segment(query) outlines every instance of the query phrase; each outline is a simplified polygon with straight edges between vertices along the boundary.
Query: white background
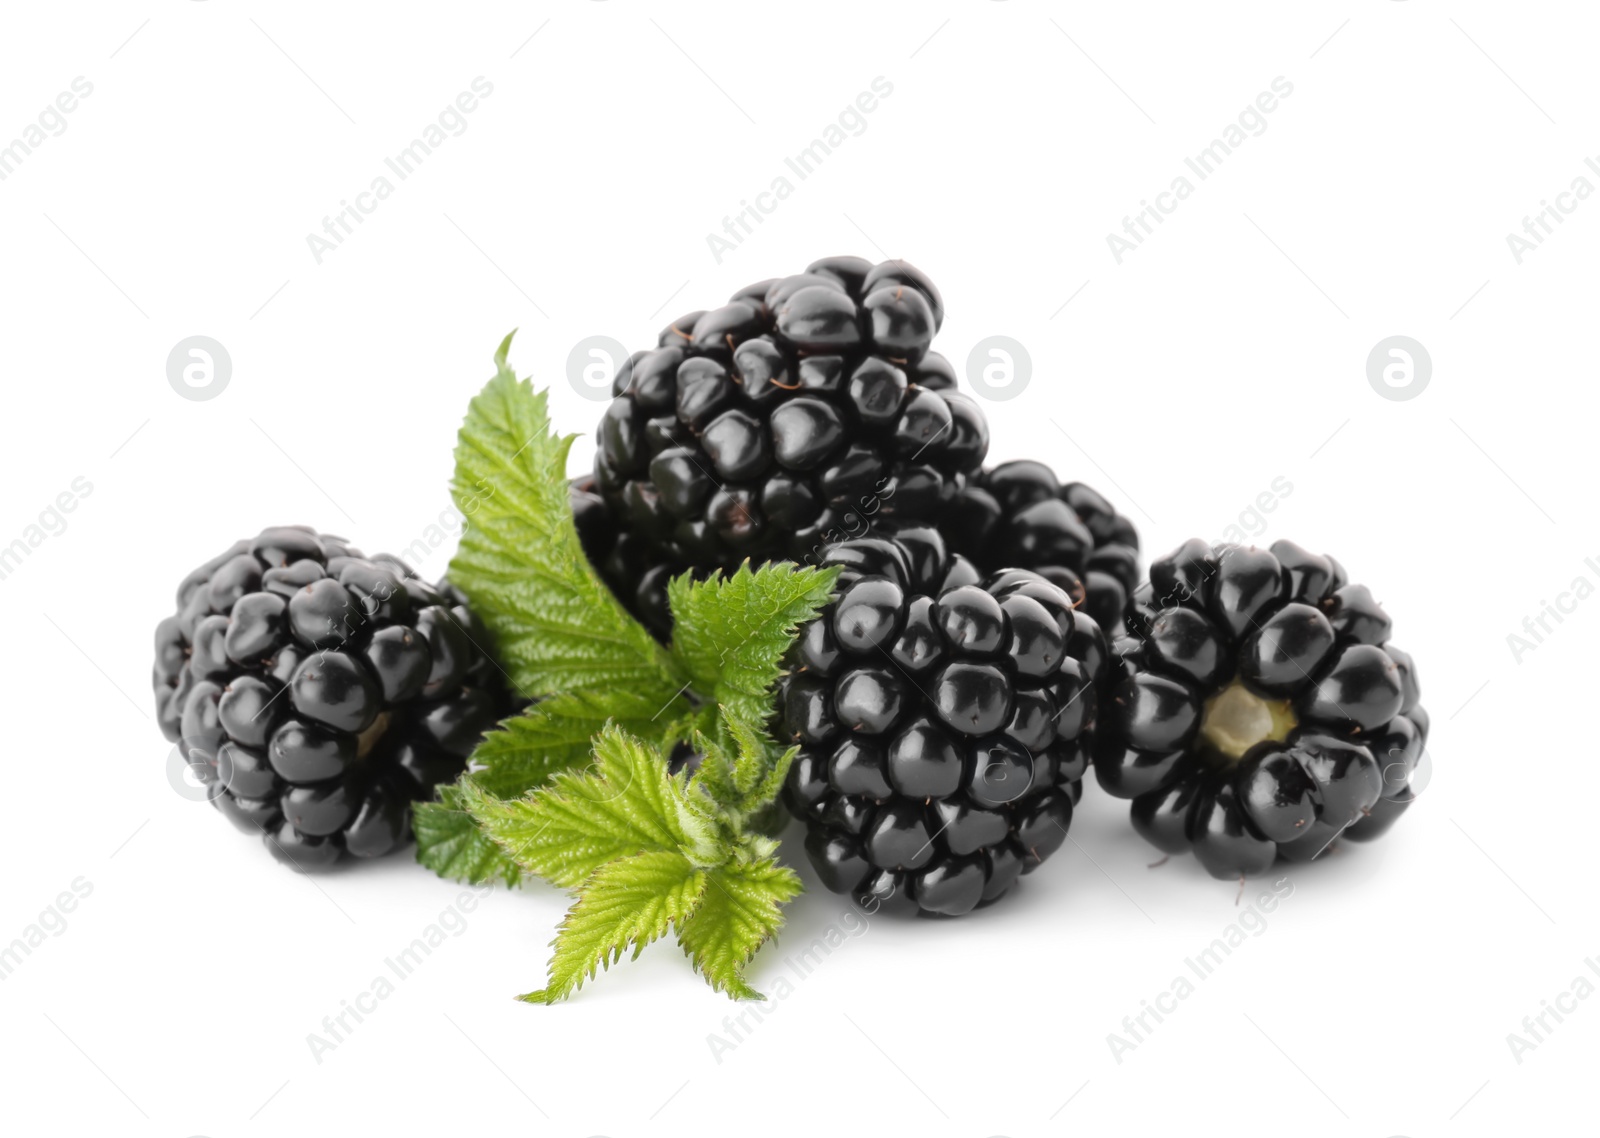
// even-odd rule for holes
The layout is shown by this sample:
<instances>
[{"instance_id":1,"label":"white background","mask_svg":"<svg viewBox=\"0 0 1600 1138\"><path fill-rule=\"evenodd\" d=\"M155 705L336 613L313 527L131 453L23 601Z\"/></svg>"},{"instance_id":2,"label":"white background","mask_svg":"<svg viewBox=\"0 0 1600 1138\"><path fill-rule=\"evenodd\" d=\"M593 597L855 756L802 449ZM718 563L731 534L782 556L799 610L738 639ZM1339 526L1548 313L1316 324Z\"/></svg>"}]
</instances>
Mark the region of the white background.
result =
<instances>
[{"instance_id":1,"label":"white background","mask_svg":"<svg viewBox=\"0 0 1600 1138\"><path fill-rule=\"evenodd\" d=\"M1588 999L1518 1064L1506 1040L1600 955L1591 830L1599 785L1592 714L1600 600L1586 600L1518 661L1506 639L1581 576L1600 584L1592 498L1595 273L1600 201L1588 200L1518 265L1505 239L1600 156L1596 22L1587 6L1399 3L1083 6L998 3L275 5L151 2L8 6L0 30L0 143L18 136L80 75L94 90L0 185L6 415L0 421L0 546L11 542L80 476L93 490L0 586L8 792L0 834L0 944L20 934L78 877L94 890L0 987L0 1110L11 1133L188 1134L862 1132L869 1128L973 1136L1194 1130L1385 1136L1545 1132L1588 1110L1600 999ZM566 381L567 353L591 334L642 347L680 310L714 306L740 285L840 252L910 259L938 281L950 311L938 345L959 366L985 336L1013 336L1032 356L1029 386L989 411L996 458L1037 457L1101 489L1139 524L1148 553L1224 532L1279 475L1294 489L1251 528L1337 555L1388 607L1433 715L1434 781L1389 838L1293 871L1293 896L1120 1064L1106 1042L1244 909L1187 857L1157 869L1116 803L1090 784L1069 843L1007 903L959 922L875 922L835 952L718 1062L707 1040L738 1007L706 988L666 942L552 1010L510 1000L538 984L563 898L547 886L496 895L320 1065L305 1042L462 892L400 857L315 880L296 877L168 782L148 689L151 632L186 570L262 525L305 521L376 551L404 549L444 512L453 433L503 334L520 326L512 362L551 390L558 425L588 432L602 411ZM705 239L881 75L894 92L720 264ZM1120 265L1106 240L1281 75L1294 93ZM306 241L480 75L494 93L320 265ZM167 382L167 353L191 334L226 345L232 381L214 400L182 399ZM1399 333L1427 346L1433 378L1417 399L1381 398L1365 372L1372 346ZM770 993L792 957L844 912L844 900L814 890L752 972Z\"/></svg>"}]
</instances>

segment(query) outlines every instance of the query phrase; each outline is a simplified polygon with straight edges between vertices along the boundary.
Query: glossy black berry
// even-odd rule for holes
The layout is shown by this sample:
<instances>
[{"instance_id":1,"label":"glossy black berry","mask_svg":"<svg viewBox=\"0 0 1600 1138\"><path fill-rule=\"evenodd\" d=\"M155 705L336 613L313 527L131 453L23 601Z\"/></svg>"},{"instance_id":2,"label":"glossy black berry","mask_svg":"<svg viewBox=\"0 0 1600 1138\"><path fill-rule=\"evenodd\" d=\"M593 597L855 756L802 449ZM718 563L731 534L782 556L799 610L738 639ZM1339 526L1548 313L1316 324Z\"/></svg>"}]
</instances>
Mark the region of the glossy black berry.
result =
<instances>
[{"instance_id":1,"label":"glossy black berry","mask_svg":"<svg viewBox=\"0 0 1600 1138\"><path fill-rule=\"evenodd\" d=\"M588 560L625 608L663 641L670 636L671 624L667 600L667 583L689 567L682 562L661 559L657 547L616 513L607 499L600 494L594 477L575 479L570 485L570 497L580 541ZM715 483L707 472L710 464L705 454L685 449L661 452L670 462L681 460L680 474L670 476L661 483L661 493L669 506L699 495L699 490L686 492L683 488L696 477L704 477L703 490L708 504ZM688 544L694 544L694 526L702 536L710 530L709 521L684 519L677 524L677 531Z\"/></svg>"},{"instance_id":2,"label":"glossy black berry","mask_svg":"<svg viewBox=\"0 0 1600 1138\"><path fill-rule=\"evenodd\" d=\"M869 281L879 267L861 257L842 255L820 258L806 267L806 276L813 280L829 280L853 295L864 295ZM782 289L784 282L779 280L773 286Z\"/></svg>"},{"instance_id":3,"label":"glossy black berry","mask_svg":"<svg viewBox=\"0 0 1600 1138\"><path fill-rule=\"evenodd\" d=\"M1107 500L1083 483L1061 483L1046 464L1030 461L1014 461L985 470L962 486L939 523L952 548L988 572L1012 566L1034 570L1066 591L1112 637L1118 635L1139 579L1137 534L1130 520L1117 513ZM958 436L965 430L963 404L956 401L954 427Z\"/></svg>"},{"instance_id":4,"label":"glossy black berry","mask_svg":"<svg viewBox=\"0 0 1600 1138\"><path fill-rule=\"evenodd\" d=\"M857 655L865 655L894 641L904 621L905 596L903 588L888 576L861 581L844 596L833 612L831 623L835 641L840 648Z\"/></svg>"},{"instance_id":5,"label":"glossy black berry","mask_svg":"<svg viewBox=\"0 0 1600 1138\"><path fill-rule=\"evenodd\" d=\"M1429 729L1410 656L1387 642L1391 622L1365 587L1348 584L1340 563L1281 540L1267 550L1192 541L1153 563L1129 619L1129 634L1117 641L1107 688L1109 705L1093 759L1100 784L1115 796L1132 798L1132 823L1152 844L1169 853L1192 851L1209 873L1226 879L1265 871L1279 858L1298 861L1314 859L1342 836L1361 841L1382 834L1415 798L1412 776L1421 760Z\"/></svg>"},{"instance_id":6,"label":"glossy black berry","mask_svg":"<svg viewBox=\"0 0 1600 1138\"><path fill-rule=\"evenodd\" d=\"M888 358L907 363L918 363L930 347L935 330L935 321L931 305L920 289L899 284L888 284L867 295L862 304L868 339L875 349Z\"/></svg>"},{"instance_id":7,"label":"glossy black berry","mask_svg":"<svg viewBox=\"0 0 1600 1138\"><path fill-rule=\"evenodd\" d=\"M857 291L869 296L886 286L903 287L918 291L929 306L935 330L943 324L944 306L940 292L928 276L905 261L891 260L870 267Z\"/></svg>"},{"instance_id":8,"label":"glossy black berry","mask_svg":"<svg viewBox=\"0 0 1600 1138\"><path fill-rule=\"evenodd\" d=\"M1012 570L983 579L965 558L948 554L936 528L908 526L890 537L860 538L826 548L819 563L842 567L836 599L799 637L782 689L780 729L799 746L784 801L809 829L806 848L822 882L832 890L854 894L863 905L953 916L995 899L1062 844L1090 757L1108 648L1097 624L1074 609L1072 597L1036 573Z\"/></svg>"},{"instance_id":9,"label":"glossy black berry","mask_svg":"<svg viewBox=\"0 0 1600 1138\"><path fill-rule=\"evenodd\" d=\"M943 301L927 277L902 261L874 265L859 258L833 257L814 262L804 273L742 288L726 306L674 320L653 349L636 353L617 370L611 402L599 425L593 477L575 483L573 501L586 553L621 601L662 639L671 631L663 584L678 572L732 571L744 560L812 560L827 545L873 530L934 522L981 466L988 448L988 429L976 404L954 391L954 371L929 347L943 315ZM307 615L331 624L338 613Z\"/></svg>"},{"instance_id":10,"label":"glossy black berry","mask_svg":"<svg viewBox=\"0 0 1600 1138\"><path fill-rule=\"evenodd\" d=\"M953 730L966 735L983 735L998 729L1008 718L1012 691L1007 672L995 664L958 659L937 671L932 684L931 701L940 719Z\"/></svg>"},{"instance_id":11,"label":"glossy black berry","mask_svg":"<svg viewBox=\"0 0 1600 1138\"><path fill-rule=\"evenodd\" d=\"M395 557L366 558L343 541L300 527L277 527L235 546L190 574L178 589L177 612L158 625L153 680L160 729L175 744L220 811L245 831L262 833L274 857L300 870L325 868L346 856L379 857L410 839L411 804L461 773L478 738L512 708L502 675L490 658L487 632L449 582L429 586Z\"/></svg>"},{"instance_id":12,"label":"glossy black berry","mask_svg":"<svg viewBox=\"0 0 1600 1138\"><path fill-rule=\"evenodd\" d=\"M962 586L939 597L936 610L940 629L949 643L964 655L982 657L998 655L1009 642L1009 628L1004 611L996 598L977 586Z\"/></svg>"}]
</instances>

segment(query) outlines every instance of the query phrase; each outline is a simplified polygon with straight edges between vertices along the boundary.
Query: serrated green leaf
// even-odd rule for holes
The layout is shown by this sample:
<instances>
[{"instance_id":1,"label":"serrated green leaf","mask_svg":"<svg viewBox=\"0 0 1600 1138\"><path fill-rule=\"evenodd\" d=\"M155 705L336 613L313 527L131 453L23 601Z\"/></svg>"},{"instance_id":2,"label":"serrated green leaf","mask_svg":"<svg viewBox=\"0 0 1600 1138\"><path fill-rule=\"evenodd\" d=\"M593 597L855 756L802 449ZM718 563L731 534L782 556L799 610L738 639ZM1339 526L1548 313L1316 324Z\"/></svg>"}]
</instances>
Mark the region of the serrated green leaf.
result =
<instances>
[{"instance_id":1,"label":"serrated green leaf","mask_svg":"<svg viewBox=\"0 0 1600 1138\"><path fill-rule=\"evenodd\" d=\"M680 721L693 710L681 689L663 685L606 691L584 690L561 693L542 700L486 736L471 756L474 784L496 797L516 797L542 786L558 772L587 766L591 760L595 738L609 721L633 735L662 747L675 737Z\"/></svg>"},{"instance_id":2,"label":"serrated green leaf","mask_svg":"<svg viewBox=\"0 0 1600 1138\"><path fill-rule=\"evenodd\" d=\"M605 729L594 741L594 768L583 772L564 771L554 775L547 786L524 798L506 801L485 793L469 779L460 784L461 803L486 834L525 870L565 887L578 887L606 863L645 851L672 851L699 864L716 864L727 856L715 832L685 804L668 773L661 753L613 726Z\"/></svg>"},{"instance_id":3,"label":"serrated green leaf","mask_svg":"<svg viewBox=\"0 0 1600 1138\"><path fill-rule=\"evenodd\" d=\"M676 852L655 849L606 863L582 884L577 901L568 912L554 941L546 988L520 996L523 1001L551 1004L567 997L603 967L607 968L631 946L635 959L648 943L690 920L706 889L707 873Z\"/></svg>"},{"instance_id":4,"label":"serrated green leaf","mask_svg":"<svg viewBox=\"0 0 1600 1138\"><path fill-rule=\"evenodd\" d=\"M417 861L442 877L477 884L500 881L515 887L522 882L522 871L503 849L490 838L461 806L460 792L457 786L443 788L440 801L417 803L413 813L413 828L417 845Z\"/></svg>"},{"instance_id":5,"label":"serrated green leaf","mask_svg":"<svg viewBox=\"0 0 1600 1138\"><path fill-rule=\"evenodd\" d=\"M690 745L703 756L701 763L689 782L690 791L703 795L719 807L736 801L738 793L733 781L733 761L724 742L715 732L716 724L697 730L690 736Z\"/></svg>"},{"instance_id":6,"label":"serrated green leaf","mask_svg":"<svg viewBox=\"0 0 1600 1138\"><path fill-rule=\"evenodd\" d=\"M517 379L506 363L509 335L496 354L497 374L472 401L458 437L452 493L467 522L448 574L496 636L500 659L522 693L529 697L587 688L659 687L675 674L672 659L637 621L629 616L589 566L576 533L566 479L567 455L574 437L551 433L546 394Z\"/></svg>"},{"instance_id":7,"label":"serrated green leaf","mask_svg":"<svg viewBox=\"0 0 1600 1138\"><path fill-rule=\"evenodd\" d=\"M723 816L726 830L731 825L730 841L735 842L751 816L773 803L780 791L799 747L780 752L766 735L737 717L724 712L719 722L722 729L716 737L698 732L693 743L705 756L691 783L691 788L709 798Z\"/></svg>"},{"instance_id":8,"label":"serrated green leaf","mask_svg":"<svg viewBox=\"0 0 1600 1138\"><path fill-rule=\"evenodd\" d=\"M768 565L753 571L746 562L730 577L718 576L696 583L686 574L670 582L668 592L675 625L673 649L687 670L694 688L748 724L763 724L771 713L772 689L781 671L780 663L800 626L815 616L829 600L838 568L803 568L787 562Z\"/></svg>"},{"instance_id":9,"label":"serrated green leaf","mask_svg":"<svg viewBox=\"0 0 1600 1138\"><path fill-rule=\"evenodd\" d=\"M744 969L764 942L776 935L783 922L781 906L802 891L800 880L793 871L768 858L751 863L730 863L710 871L701 904L679 931L679 941L695 967L713 987L737 999L763 999L744 979Z\"/></svg>"},{"instance_id":10,"label":"serrated green leaf","mask_svg":"<svg viewBox=\"0 0 1600 1138\"><path fill-rule=\"evenodd\" d=\"M415 812L419 860L445 876L516 883L531 872L579 893L557 936L547 987L521 998L544 1003L563 999L632 946L634 954L674 926L695 967L717 988L740 998L758 995L742 978L746 963L781 924L780 906L801 890L798 877L772 859L777 844L758 832L796 751L779 749L764 732L783 658L799 628L828 602L837 572L779 564L695 584L686 575L668 588L676 626L674 647L665 650L619 604L588 564L578 541L564 472L573 437L552 434L545 394L516 379L507 364L510 336L496 354L497 373L472 402L458 439L452 495L468 521L449 574L496 636L500 662L533 707L488 736L473 755L470 773ZM664 752L680 739L692 739L706 754L694 779L669 777Z\"/></svg>"},{"instance_id":11,"label":"serrated green leaf","mask_svg":"<svg viewBox=\"0 0 1600 1138\"><path fill-rule=\"evenodd\" d=\"M769 747L759 730L736 713L723 709L723 722L736 748L731 773L733 785L740 796L747 796L758 783L769 766Z\"/></svg>"},{"instance_id":12,"label":"serrated green leaf","mask_svg":"<svg viewBox=\"0 0 1600 1138\"><path fill-rule=\"evenodd\" d=\"M782 790L793 762L799 751L799 746L793 746L769 759L768 769L747 797L745 811L753 813L775 802ZM785 813L780 811L780 819Z\"/></svg>"},{"instance_id":13,"label":"serrated green leaf","mask_svg":"<svg viewBox=\"0 0 1600 1138\"><path fill-rule=\"evenodd\" d=\"M607 695L585 691L566 693L543 700L488 734L472 754L473 772L462 777L476 789L498 798L515 798L546 784L558 772L588 766L592 760L593 738L616 713L621 727L650 739L676 738L674 721L693 714L682 694L658 688L653 691L631 689ZM418 804L414 817L417 861L441 876L478 883L500 879L517 886L523 874L506 851L484 832L461 805L461 790L454 786L442 789L440 802Z\"/></svg>"}]
</instances>

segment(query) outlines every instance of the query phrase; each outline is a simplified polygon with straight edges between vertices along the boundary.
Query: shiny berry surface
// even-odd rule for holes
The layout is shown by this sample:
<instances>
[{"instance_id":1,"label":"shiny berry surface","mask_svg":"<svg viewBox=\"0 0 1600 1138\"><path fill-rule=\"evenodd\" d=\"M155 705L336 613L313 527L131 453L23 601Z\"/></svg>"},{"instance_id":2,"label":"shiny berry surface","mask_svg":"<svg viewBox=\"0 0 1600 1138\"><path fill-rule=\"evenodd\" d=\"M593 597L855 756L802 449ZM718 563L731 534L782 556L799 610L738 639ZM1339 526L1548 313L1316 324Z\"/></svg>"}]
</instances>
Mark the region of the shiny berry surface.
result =
<instances>
[{"instance_id":1,"label":"shiny berry surface","mask_svg":"<svg viewBox=\"0 0 1600 1138\"><path fill-rule=\"evenodd\" d=\"M489 656L489 635L448 581L429 586L398 559L383 554L368 559L341 540L300 527L278 527L237 545L187 576L177 592L177 612L157 626L153 679L159 723L221 812L244 831L261 834L275 858L299 870L324 869L347 857L369 858L389 853L410 841L411 804L460 774L480 736L513 708L502 675Z\"/></svg>"},{"instance_id":2,"label":"shiny berry surface","mask_svg":"<svg viewBox=\"0 0 1600 1138\"><path fill-rule=\"evenodd\" d=\"M1411 782L1426 744L1428 725L1411 656L1388 643L1391 622L1366 587L1349 584L1340 563L1282 540L1265 550L1192 541L1154 562L1129 617L1129 635L1117 639L1107 685L1108 705L1093 760L1099 783L1112 795L1131 799L1134 829L1166 853L1192 852L1209 873L1225 879L1266 872L1276 860L1311 861L1340 839L1365 840L1385 832L1416 797Z\"/></svg>"},{"instance_id":3,"label":"shiny berry surface","mask_svg":"<svg viewBox=\"0 0 1600 1138\"><path fill-rule=\"evenodd\" d=\"M1014 570L983 578L966 559L949 553L939 532L932 527L906 527L891 537L860 538L826 548L820 563L841 567L836 599L799 637L781 690L780 732L800 747L783 798L808 829L806 850L824 885L873 906L952 917L995 900L1064 843L1080 781L1088 768L1109 649L1097 625L1075 611L1072 597L1036 573Z\"/></svg>"},{"instance_id":4,"label":"shiny berry surface","mask_svg":"<svg viewBox=\"0 0 1600 1138\"><path fill-rule=\"evenodd\" d=\"M616 371L612 400L600 420L593 476L574 483L573 502L585 551L618 598L661 639L671 631L663 584L677 573L733 570L744 560L807 560L827 545L882 527L934 522L981 467L988 449L988 430L977 404L957 393L951 364L929 348L943 316L943 300L927 276L904 261L872 262L852 257L828 257L798 274L742 289L722 308L692 313L673 322L653 349L636 352ZM325 629L338 621L338 597L329 595L303 614L308 627Z\"/></svg>"},{"instance_id":5,"label":"shiny berry surface","mask_svg":"<svg viewBox=\"0 0 1600 1138\"><path fill-rule=\"evenodd\" d=\"M1137 532L1130 521L1118 513L1104 497L1083 483L1061 483L1049 466L1032 460L1000 464L968 479L939 521L951 547L988 572L1012 566L1034 570L1067 591L1111 638L1117 634L1139 581Z\"/></svg>"}]
</instances>

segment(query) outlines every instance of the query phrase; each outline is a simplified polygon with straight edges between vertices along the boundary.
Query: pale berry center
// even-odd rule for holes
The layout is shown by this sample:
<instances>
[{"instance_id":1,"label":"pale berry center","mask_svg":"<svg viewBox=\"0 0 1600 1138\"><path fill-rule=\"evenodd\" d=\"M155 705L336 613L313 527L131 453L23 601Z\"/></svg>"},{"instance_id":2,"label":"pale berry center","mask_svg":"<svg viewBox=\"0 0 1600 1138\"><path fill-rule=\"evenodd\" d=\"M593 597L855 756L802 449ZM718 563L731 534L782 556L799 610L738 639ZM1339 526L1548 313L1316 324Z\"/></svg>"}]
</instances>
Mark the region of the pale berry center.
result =
<instances>
[{"instance_id":1,"label":"pale berry center","mask_svg":"<svg viewBox=\"0 0 1600 1138\"><path fill-rule=\"evenodd\" d=\"M1200 730L1203 737L1220 755L1235 762L1259 742L1285 740L1296 725L1296 720L1288 701L1266 699L1252 692L1236 680L1208 700L1204 707Z\"/></svg>"}]
</instances>

